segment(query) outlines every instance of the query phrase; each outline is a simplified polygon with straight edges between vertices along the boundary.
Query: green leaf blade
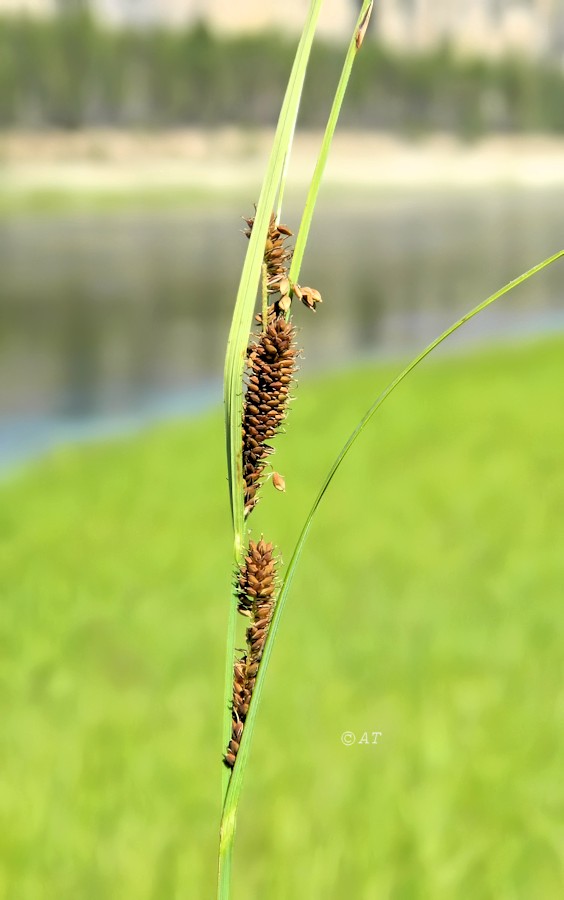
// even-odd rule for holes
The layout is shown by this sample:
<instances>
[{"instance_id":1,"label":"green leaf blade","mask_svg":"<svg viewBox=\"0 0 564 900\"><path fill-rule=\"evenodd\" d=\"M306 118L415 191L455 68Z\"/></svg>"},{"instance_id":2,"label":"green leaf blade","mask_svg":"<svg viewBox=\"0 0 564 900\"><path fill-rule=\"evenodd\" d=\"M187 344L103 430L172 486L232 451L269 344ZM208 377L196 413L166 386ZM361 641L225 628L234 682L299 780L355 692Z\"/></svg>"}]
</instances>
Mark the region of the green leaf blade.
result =
<instances>
[{"instance_id":1,"label":"green leaf blade","mask_svg":"<svg viewBox=\"0 0 564 900\"><path fill-rule=\"evenodd\" d=\"M367 27L373 8L373 0L364 0L348 48L329 116L321 146L309 189L295 245L289 276L291 283L299 281L299 275L306 247L312 220L327 161L353 66L360 49L358 38L359 34Z\"/></svg>"}]
</instances>

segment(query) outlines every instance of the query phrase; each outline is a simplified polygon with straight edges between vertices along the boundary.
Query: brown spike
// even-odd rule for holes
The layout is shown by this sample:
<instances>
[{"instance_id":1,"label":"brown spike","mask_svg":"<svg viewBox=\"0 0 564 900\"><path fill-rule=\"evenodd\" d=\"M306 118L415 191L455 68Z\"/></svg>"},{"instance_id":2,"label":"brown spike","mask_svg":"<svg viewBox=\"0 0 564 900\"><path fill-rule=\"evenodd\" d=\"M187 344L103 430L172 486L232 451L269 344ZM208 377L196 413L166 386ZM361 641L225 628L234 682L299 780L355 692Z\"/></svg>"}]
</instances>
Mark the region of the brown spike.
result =
<instances>
[{"instance_id":1,"label":"brown spike","mask_svg":"<svg viewBox=\"0 0 564 900\"><path fill-rule=\"evenodd\" d=\"M267 442L274 437L285 420L288 404L288 389L294 377L296 352L294 339L295 331L293 325L280 316L273 319L252 347L248 356L249 370L243 414L242 440L243 446L243 472L245 483L245 514L249 515L257 501L257 494L262 482L267 458L274 450Z\"/></svg>"},{"instance_id":2,"label":"brown spike","mask_svg":"<svg viewBox=\"0 0 564 900\"><path fill-rule=\"evenodd\" d=\"M238 574L236 591L239 611L252 620L246 632L247 652L234 662L231 737L223 761L228 768L233 768L237 755L257 675L262 657L275 602L275 562L273 545L262 538L257 542L250 540L247 552Z\"/></svg>"}]
</instances>

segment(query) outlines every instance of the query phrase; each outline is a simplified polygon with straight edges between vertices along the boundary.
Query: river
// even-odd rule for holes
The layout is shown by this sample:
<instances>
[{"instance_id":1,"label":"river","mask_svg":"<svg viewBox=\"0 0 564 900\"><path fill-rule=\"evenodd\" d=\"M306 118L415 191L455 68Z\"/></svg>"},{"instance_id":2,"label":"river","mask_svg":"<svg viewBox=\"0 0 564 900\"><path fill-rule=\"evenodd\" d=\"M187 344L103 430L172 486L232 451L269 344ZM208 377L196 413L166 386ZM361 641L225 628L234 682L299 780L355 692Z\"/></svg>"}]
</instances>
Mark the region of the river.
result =
<instances>
[{"instance_id":1,"label":"river","mask_svg":"<svg viewBox=\"0 0 564 900\"><path fill-rule=\"evenodd\" d=\"M241 216L253 211L215 203L210 209L19 216L0 221L0 465L31 457L62 441L90 438L138 427L157 418L193 414L219 400L225 343L246 243ZM564 193L560 190L499 190L404 194L393 190L364 198L328 197L319 203L300 281L320 289L324 303L315 315L300 306L295 315L303 348L302 377L315 370L351 365L362 359L406 355L421 347L457 317L512 278L564 246ZM459 342L494 340L554 331L564 326L564 268L557 264L471 323ZM282 217L293 228L298 220L293 210Z\"/></svg>"}]
</instances>

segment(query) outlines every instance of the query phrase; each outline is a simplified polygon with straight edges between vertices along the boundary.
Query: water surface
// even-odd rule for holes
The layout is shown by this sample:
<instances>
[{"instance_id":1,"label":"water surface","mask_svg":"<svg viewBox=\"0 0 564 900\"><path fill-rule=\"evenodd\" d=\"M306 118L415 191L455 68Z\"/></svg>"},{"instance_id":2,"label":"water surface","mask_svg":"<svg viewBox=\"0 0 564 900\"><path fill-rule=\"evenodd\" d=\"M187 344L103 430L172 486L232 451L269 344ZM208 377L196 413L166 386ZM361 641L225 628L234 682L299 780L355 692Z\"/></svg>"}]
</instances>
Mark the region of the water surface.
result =
<instances>
[{"instance_id":1,"label":"water surface","mask_svg":"<svg viewBox=\"0 0 564 900\"><path fill-rule=\"evenodd\" d=\"M194 412L219 397L225 343L246 241L240 216L250 210L214 206L211 210L20 217L0 222L0 445L0 457L12 458L39 451L56 440L90 436L138 424L154 417ZM564 246L564 194L556 191L508 191L490 192L323 200L319 204L301 281L319 288L325 301L315 316L300 306L296 316L305 353L303 376L314 368L346 365L364 357L407 354L423 346L454 319L525 269ZM482 340L557 329L564 325L563 268L557 264L467 327L464 340ZM290 210L283 218L293 227L297 218Z\"/></svg>"}]
</instances>

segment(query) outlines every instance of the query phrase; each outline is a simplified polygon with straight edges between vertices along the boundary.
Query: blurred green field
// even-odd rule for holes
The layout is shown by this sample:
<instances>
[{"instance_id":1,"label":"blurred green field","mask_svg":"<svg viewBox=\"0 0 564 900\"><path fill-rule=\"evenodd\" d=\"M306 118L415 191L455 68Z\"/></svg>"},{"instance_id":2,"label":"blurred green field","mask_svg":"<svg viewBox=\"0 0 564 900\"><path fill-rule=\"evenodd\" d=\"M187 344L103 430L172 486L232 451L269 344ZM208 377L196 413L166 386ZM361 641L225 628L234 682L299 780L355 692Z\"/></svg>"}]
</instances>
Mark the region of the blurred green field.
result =
<instances>
[{"instance_id":1,"label":"blurred green field","mask_svg":"<svg viewBox=\"0 0 564 900\"><path fill-rule=\"evenodd\" d=\"M431 361L384 406L352 453L321 508L293 588L270 670L241 804L235 855L234 898L375 898L388 900L551 900L564 896L564 415L564 341L557 339ZM220 793L221 705L230 549L221 411L197 422L167 426L109 444L61 450L3 485L0 491L0 704L0 897L4 900L181 900L213 897ZM254 531L277 541L287 557L327 465L392 370L380 366L302 383L275 461L288 486L284 496L269 488L255 515ZM383 732L378 744L342 745L342 732Z\"/></svg>"}]
</instances>

